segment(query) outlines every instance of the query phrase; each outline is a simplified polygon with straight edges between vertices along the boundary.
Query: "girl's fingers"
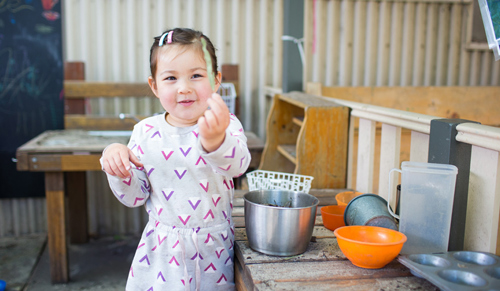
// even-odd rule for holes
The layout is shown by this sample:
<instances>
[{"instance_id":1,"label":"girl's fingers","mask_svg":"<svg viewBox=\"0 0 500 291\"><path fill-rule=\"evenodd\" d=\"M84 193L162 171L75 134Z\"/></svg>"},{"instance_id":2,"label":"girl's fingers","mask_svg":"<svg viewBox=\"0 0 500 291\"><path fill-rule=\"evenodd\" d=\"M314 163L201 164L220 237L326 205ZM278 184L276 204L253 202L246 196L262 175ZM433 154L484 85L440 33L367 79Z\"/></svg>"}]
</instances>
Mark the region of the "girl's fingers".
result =
<instances>
[{"instance_id":1,"label":"girl's fingers","mask_svg":"<svg viewBox=\"0 0 500 291\"><path fill-rule=\"evenodd\" d=\"M205 123L209 129L212 129L218 126L217 113L211 110L207 110L204 115Z\"/></svg>"},{"instance_id":2,"label":"girl's fingers","mask_svg":"<svg viewBox=\"0 0 500 291\"><path fill-rule=\"evenodd\" d=\"M131 162L137 167L143 167L143 165L140 161L130 149L129 148L130 162Z\"/></svg>"}]
</instances>

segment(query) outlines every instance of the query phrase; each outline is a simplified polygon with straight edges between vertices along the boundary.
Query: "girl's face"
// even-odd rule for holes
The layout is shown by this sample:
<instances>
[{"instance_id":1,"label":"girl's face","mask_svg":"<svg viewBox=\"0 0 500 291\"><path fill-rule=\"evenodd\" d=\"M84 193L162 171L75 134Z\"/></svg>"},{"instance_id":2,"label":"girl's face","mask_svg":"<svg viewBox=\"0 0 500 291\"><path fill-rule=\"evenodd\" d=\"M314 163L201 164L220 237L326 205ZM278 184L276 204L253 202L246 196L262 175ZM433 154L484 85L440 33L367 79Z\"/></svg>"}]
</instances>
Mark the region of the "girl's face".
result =
<instances>
[{"instance_id":1,"label":"girl's face","mask_svg":"<svg viewBox=\"0 0 500 291\"><path fill-rule=\"evenodd\" d=\"M191 48L183 49L179 46L168 46L158 51L157 65L157 69L155 78L149 77L148 82L152 90L161 103L164 109L168 112L167 117L167 122L176 127L185 127L194 125L208 108L207 99L211 97L212 91L206 68L206 63L202 54ZM220 84L220 73L218 71L215 90L216 92Z\"/></svg>"}]
</instances>

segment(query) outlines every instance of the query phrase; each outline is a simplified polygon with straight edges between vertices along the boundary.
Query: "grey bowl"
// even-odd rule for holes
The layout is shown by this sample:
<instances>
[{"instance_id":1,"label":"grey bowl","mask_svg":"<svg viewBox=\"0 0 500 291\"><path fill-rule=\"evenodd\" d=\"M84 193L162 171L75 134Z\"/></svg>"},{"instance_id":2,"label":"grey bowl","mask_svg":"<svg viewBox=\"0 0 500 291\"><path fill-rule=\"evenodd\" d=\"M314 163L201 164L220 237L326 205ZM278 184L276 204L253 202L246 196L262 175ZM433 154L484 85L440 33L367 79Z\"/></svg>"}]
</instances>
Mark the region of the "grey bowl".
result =
<instances>
[{"instance_id":1,"label":"grey bowl","mask_svg":"<svg viewBox=\"0 0 500 291\"><path fill-rule=\"evenodd\" d=\"M245 224L248 241L251 248L259 252L270 255L283 256L290 256L300 254L306 251L308 245L311 239L316 217L316 213L319 200L312 195L306 193L286 190L256 190L244 194ZM281 206L280 207L272 206L268 204Z\"/></svg>"}]
</instances>

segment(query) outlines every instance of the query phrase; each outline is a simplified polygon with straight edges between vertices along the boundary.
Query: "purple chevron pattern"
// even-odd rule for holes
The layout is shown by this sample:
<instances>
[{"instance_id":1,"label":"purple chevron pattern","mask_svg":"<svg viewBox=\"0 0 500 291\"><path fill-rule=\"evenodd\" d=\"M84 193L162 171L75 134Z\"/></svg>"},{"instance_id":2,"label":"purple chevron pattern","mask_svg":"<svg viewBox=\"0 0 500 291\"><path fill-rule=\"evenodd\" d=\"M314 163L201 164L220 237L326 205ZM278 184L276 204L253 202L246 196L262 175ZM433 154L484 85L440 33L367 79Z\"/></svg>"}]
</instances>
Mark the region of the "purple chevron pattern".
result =
<instances>
[{"instance_id":1,"label":"purple chevron pattern","mask_svg":"<svg viewBox=\"0 0 500 291\"><path fill-rule=\"evenodd\" d=\"M146 261L149 266L150 264L150 262L148 258L147 254L138 261L141 262Z\"/></svg>"},{"instance_id":2,"label":"purple chevron pattern","mask_svg":"<svg viewBox=\"0 0 500 291\"><path fill-rule=\"evenodd\" d=\"M157 276L157 279L160 279L160 277L163 282L165 282L166 281L161 271L160 271Z\"/></svg>"},{"instance_id":3,"label":"purple chevron pattern","mask_svg":"<svg viewBox=\"0 0 500 291\"><path fill-rule=\"evenodd\" d=\"M127 180L123 180L123 184L124 183L129 186L131 185L132 177L129 177L128 182Z\"/></svg>"},{"instance_id":4,"label":"purple chevron pattern","mask_svg":"<svg viewBox=\"0 0 500 291\"><path fill-rule=\"evenodd\" d=\"M191 206L194 209L192 210L196 210L196 209L201 202L201 199L197 198L190 198L188 201ZM195 201L195 203L192 202Z\"/></svg>"},{"instance_id":5,"label":"purple chevron pattern","mask_svg":"<svg viewBox=\"0 0 500 291\"><path fill-rule=\"evenodd\" d=\"M191 132L196 136L194 137L198 138L199 135L200 134L194 131Z\"/></svg>"},{"instance_id":6,"label":"purple chevron pattern","mask_svg":"<svg viewBox=\"0 0 500 291\"><path fill-rule=\"evenodd\" d=\"M197 256L198 258L199 256L200 260L203 260L203 258L200 253L196 252L196 253L191 259L191 260L195 260Z\"/></svg>"},{"instance_id":7,"label":"purple chevron pattern","mask_svg":"<svg viewBox=\"0 0 500 291\"><path fill-rule=\"evenodd\" d=\"M243 161L244 161L246 157L242 157L244 158L241 158L240 165L240 169L243 165Z\"/></svg>"},{"instance_id":8,"label":"purple chevron pattern","mask_svg":"<svg viewBox=\"0 0 500 291\"><path fill-rule=\"evenodd\" d=\"M161 151L166 161L168 161L168 160L173 153L175 151L173 151L169 149L165 150L167 151ZM167 153L168 151L168 155Z\"/></svg>"},{"instance_id":9,"label":"purple chevron pattern","mask_svg":"<svg viewBox=\"0 0 500 291\"><path fill-rule=\"evenodd\" d=\"M187 171L185 168L178 168L174 170L174 171L179 179L183 179L182 178ZM182 174L179 173L182 172Z\"/></svg>"},{"instance_id":10,"label":"purple chevron pattern","mask_svg":"<svg viewBox=\"0 0 500 291\"><path fill-rule=\"evenodd\" d=\"M149 178L151 174L155 169L155 168L151 168L147 173L147 175Z\"/></svg>"},{"instance_id":11,"label":"purple chevron pattern","mask_svg":"<svg viewBox=\"0 0 500 291\"><path fill-rule=\"evenodd\" d=\"M224 158L234 158L235 156L235 151L236 147L233 147L231 151L230 149L227 153L226 151Z\"/></svg>"},{"instance_id":12,"label":"purple chevron pattern","mask_svg":"<svg viewBox=\"0 0 500 291\"><path fill-rule=\"evenodd\" d=\"M225 275L223 273L222 275L217 282L218 285L222 285L227 283L227 279Z\"/></svg>"},{"instance_id":13,"label":"purple chevron pattern","mask_svg":"<svg viewBox=\"0 0 500 291\"><path fill-rule=\"evenodd\" d=\"M213 273L217 270L215 266L214 267L213 263L211 263L207 266L208 267L204 269L204 272L209 273Z\"/></svg>"},{"instance_id":14,"label":"purple chevron pattern","mask_svg":"<svg viewBox=\"0 0 500 291\"><path fill-rule=\"evenodd\" d=\"M161 136L160 131L157 131L150 137L153 138L156 136L160 137L161 139Z\"/></svg>"},{"instance_id":15,"label":"purple chevron pattern","mask_svg":"<svg viewBox=\"0 0 500 291\"><path fill-rule=\"evenodd\" d=\"M226 265L231 265L232 264L232 260L230 256L226 259L225 264Z\"/></svg>"},{"instance_id":16,"label":"purple chevron pattern","mask_svg":"<svg viewBox=\"0 0 500 291\"><path fill-rule=\"evenodd\" d=\"M146 237L147 237L153 233L154 231L154 229L151 229L151 230L147 232Z\"/></svg>"},{"instance_id":17,"label":"purple chevron pattern","mask_svg":"<svg viewBox=\"0 0 500 291\"><path fill-rule=\"evenodd\" d=\"M228 236L227 231L223 231L221 234L222 239L225 241L228 239L229 235Z\"/></svg>"},{"instance_id":18,"label":"purple chevron pattern","mask_svg":"<svg viewBox=\"0 0 500 291\"><path fill-rule=\"evenodd\" d=\"M168 202L169 200L173 194L175 192L172 190L168 193L170 194L166 194L166 193L165 190L162 190L163 195ZM167 191L171 189L169 189L167 190L166 191L169 192Z\"/></svg>"},{"instance_id":19,"label":"purple chevron pattern","mask_svg":"<svg viewBox=\"0 0 500 291\"><path fill-rule=\"evenodd\" d=\"M219 257L219 260L222 253L225 249L221 247L220 247L216 249L215 252L217 256L218 259Z\"/></svg>"},{"instance_id":20,"label":"purple chevron pattern","mask_svg":"<svg viewBox=\"0 0 500 291\"><path fill-rule=\"evenodd\" d=\"M184 286L186 285L184 279L181 279L182 282ZM192 278L190 278L188 283L190 284L192 282Z\"/></svg>"},{"instance_id":21,"label":"purple chevron pattern","mask_svg":"<svg viewBox=\"0 0 500 291\"><path fill-rule=\"evenodd\" d=\"M228 171L231 167L231 165L229 164L226 165L221 167L217 167L220 169L224 171Z\"/></svg>"},{"instance_id":22,"label":"purple chevron pattern","mask_svg":"<svg viewBox=\"0 0 500 291\"><path fill-rule=\"evenodd\" d=\"M144 200L144 198L136 198L134 204L134 206L140 201Z\"/></svg>"},{"instance_id":23,"label":"purple chevron pattern","mask_svg":"<svg viewBox=\"0 0 500 291\"><path fill-rule=\"evenodd\" d=\"M185 152L184 149L181 147L179 148L182 153L184 156L184 157L188 157L187 156L191 150L192 147L189 147Z\"/></svg>"}]
</instances>

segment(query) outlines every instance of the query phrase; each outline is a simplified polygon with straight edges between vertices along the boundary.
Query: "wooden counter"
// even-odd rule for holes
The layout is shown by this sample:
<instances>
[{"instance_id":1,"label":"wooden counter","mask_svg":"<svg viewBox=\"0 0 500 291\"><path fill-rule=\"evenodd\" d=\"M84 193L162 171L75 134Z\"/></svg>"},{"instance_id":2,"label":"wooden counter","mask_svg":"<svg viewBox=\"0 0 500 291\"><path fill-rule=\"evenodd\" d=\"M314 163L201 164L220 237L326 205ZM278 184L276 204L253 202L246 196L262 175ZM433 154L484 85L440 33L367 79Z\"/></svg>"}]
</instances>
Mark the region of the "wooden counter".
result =
<instances>
[{"instance_id":1,"label":"wooden counter","mask_svg":"<svg viewBox=\"0 0 500 291\"><path fill-rule=\"evenodd\" d=\"M318 213L312 239L305 253L296 256L286 257L270 256L254 251L249 247L244 227L243 196L247 191L237 190L235 194L233 216L236 228L235 257L235 281L238 290L417 290L440 290L426 280L413 276L408 269L395 259L385 267L381 269L373 270L356 267L345 257L339 248L334 233L323 226L321 215L318 208ZM343 190L313 190L309 192L319 198L320 206L336 204L334 196Z\"/></svg>"}]
</instances>

